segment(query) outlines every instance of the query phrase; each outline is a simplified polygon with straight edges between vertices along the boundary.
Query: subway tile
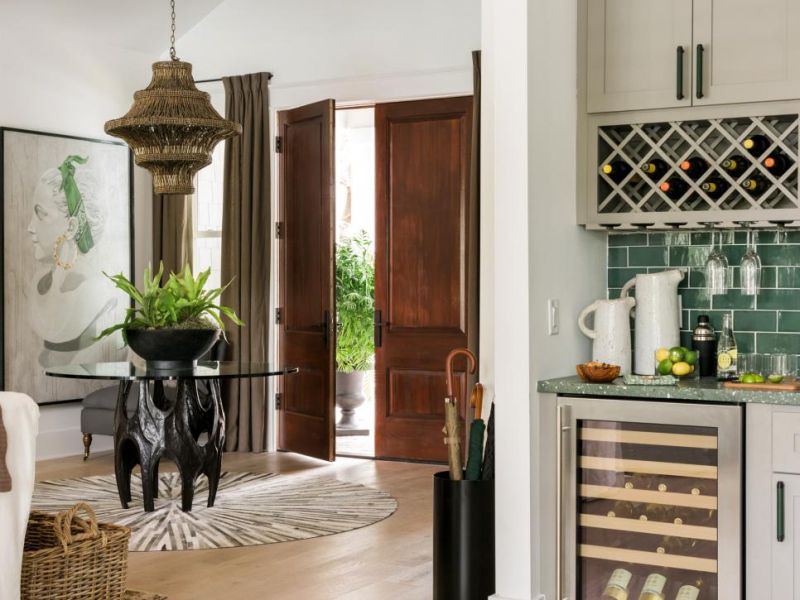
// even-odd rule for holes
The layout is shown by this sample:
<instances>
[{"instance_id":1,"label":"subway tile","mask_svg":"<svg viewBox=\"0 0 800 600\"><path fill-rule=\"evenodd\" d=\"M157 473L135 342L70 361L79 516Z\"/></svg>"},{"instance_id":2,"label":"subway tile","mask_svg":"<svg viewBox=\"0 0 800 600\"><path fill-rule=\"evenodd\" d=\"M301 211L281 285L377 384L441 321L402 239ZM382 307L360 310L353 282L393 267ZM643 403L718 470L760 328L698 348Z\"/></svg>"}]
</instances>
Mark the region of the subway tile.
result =
<instances>
[{"instance_id":1,"label":"subway tile","mask_svg":"<svg viewBox=\"0 0 800 600\"><path fill-rule=\"evenodd\" d=\"M608 291L607 298L610 299L616 299L620 297L621 292L621 288L609 288Z\"/></svg>"},{"instance_id":2,"label":"subway tile","mask_svg":"<svg viewBox=\"0 0 800 600\"><path fill-rule=\"evenodd\" d=\"M733 242L728 243L743 244L747 243L747 231L736 231L730 233L733 233Z\"/></svg>"},{"instance_id":3,"label":"subway tile","mask_svg":"<svg viewBox=\"0 0 800 600\"><path fill-rule=\"evenodd\" d=\"M647 246L647 234L643 233L629 233L627 234L609 234L608 242L609 246Z\"/></svg>"},{"instance_id":4,"label":"subway tile","mask_svg":"<svg viewBox=\"0 0 800 600\"><path fill-rule=\"evenodd\" d=\"M800 294L796 290L774 289L763 289L757 297L757 308L761 310L800 310Z\"/></svg>"},{"instance_id":5,"label":"subway tile","mask_svg":"<svg viewBox=\"0 0 800 600\"><path fill-rule=\"evenodd\" d=\"M689 281L689 288L706 288L706 273L704 268L691 268L688 277Z\"/></svg>"},{"instance_id":6,"label":"subway tile","mask_svg":"<svg viewBox=\"0 0 800 600\"><path fill-rule=\"evenodd\" d=\"M762 267L761 272L761 288L767 288L784 287L778 284L778 268L774 267ZM739 285L738 281L734 284L737 286ZM736 269L738 275L739 268Z\"/></svg>"},{"instance_id":7,"label":"subway tile","mask_svg":"<svg viewBox=\"0 0 800 600\"><path fill-rule=\"evenodd\" d=\"M723 315L730 314L730 311L716 311L704 309L700 310L690 310L690 325L692 330L697 324L697 320L700 315L707 315L711 324L717 332L721 330L722 326Z\"/></svg>"},{"instance_id":8,"label":"subway tile","mask_svg":"<svg viewBox=\"0 0 800 600\"><path fill-rule=\"evenodd\" d=\"M778 331L783 332L800 332L800 312L784 311L782 310L777 312Z\"/></svg>"},{"instance_id":9,"label":"subway tile","mask_svg":"<svg viewBox=\"0 0 800 600\"><path fill-rule=\"evenodd\" d=\"M689 246L691 243L691 232L672 232L667 232L664 234L665 238L665 245L670 246Z\"/></svg>"},{"instance_id":10,"label":"subway tile","mask_svg":"<svg viewBox=\"0 0 800 600\"><path fill-rule=\"evenodd\" d=\"M777 331L777 311L748 311L736 310L734 314L733 326L735 331L769 332L773 332Z\"/></svg>"},{"instance_id":11,"label":"subway tile","mask_svg":"<svg viewBox=\"0 0 800 600\"><path fill-rule=\"evenodd\" d=\"M656 246L654 247L630 247L628 250L628 262L629 266L666 266L668 263L668 249L664 246Z\"/></svg>"},{"instance_id":12,"label":"subway tile","mask_svg":"<svg viewBox=\"0 0 800 600\"><path fill-rule=\"evenodd\" d=\"M669 265L674 267L679 266L688 266L689 254L689 247L685 246L673 246L669 248Z\"/></svg>"},{"instance_id":13,"label":"subway tile","mask_svg":"<svg viewBox=\"0 0 800 600\"><path fill-rule=\"evenodd\" d=\"M730 266L739 265L746 251L746 246L742 245L726 245L728 246L723 246L722 250L723 254L727 257Z\"/></svg>"},{"instance_id":14,"label":"subway tile","mask_svg":"<svg viewBox=\"0 0 800 600\"><path fill-rule=\"evenodd\" d=\"M648 233L648 246L660 246L667 245L667 233Z\"/></svg>"},{"instance_id":15,"label":"subway tile","mask_svg":"<svg viewBox=\"0 0 800 600\"><path fill-rule=\"evenodd\" d=\"M800 288L800 267L777 267L777 287L782 288ZM764 268L762 266L762 280L763 278L763 272Z\"/></svg>"},{"instance_id":16,"label":"subway tile","mask_svg":"<svg viewBox=\"0 0 800 600\"><path fill-rule=\"evenodd\" d=\"M691 245L711 245L711 232L695 232L691 234ZM719 233L714 237L719 244Z\"/></svg>"},{"instance_id":17,"label":"subway tile","mask_svg":"<svg viewBox=\"0 0 800 600\"><path fill-rule=\"evenodd\" d=\"M728 289L728 294L712 296L712 305L714 309L755 309L756 305L755 296L744 296L739 289Z\"/></svg>"},{"instance_id":18,"label":"subway tile","mask_svg":"<svg viewBox=\"0 0 800 600\"><path fill-rule=\"evenodd\" d=\"M608 252L608 267L612 268L615 267L628 267L628 247L609 247Z\"/></svg>"},{"instance_id":19,"label":"subway tile","mask_svg":"<svg viewBox=\"0 0 800 600\"><path fill-rule=\"evenodd\" d=\"M711 301L710 297L705 289L685 289L680 292L683 308L688 309L711 309Z\"/></svg>"},{"instance_id":20,"label":"subway tile","mask_svg":"<svg viewBox=\"0 0 800 600\"><path fill-rule=\"evenodd\" d=\"M795 266L800 265L800 245L783 245L766 245L758 247L758 252L761 259L762 265L771 266Z\"/></svg>"},{"instance_id":21,"label":"subway tile","mask_svg":"<svg viewBox=\"0 0 800 600\"><path fill-rule=\"evenodd\" d=\"M755 333L737 333L734 329L735 338L737 345L737 351L740 353L748 353L756 351Z\"/></svg>"},{"instance_id":22,"label":"subway tile","mask_svg":"<svg viewBox=\"0 0 800 600\"><path fill-rule=\"evenodd\" d=\"M782 352L794 354L800 354L800 334L796 333L757 333L757 352L762 353L769 353Z\"/></svg>"},{"instance_id":23,"label":"subway tile","mask_svg":"<svg viewBox=\"0 0 800 600\"><path fill-rule=\"evenodd\" d=\"M680 331L680 341L681 345L691 349L691 341L692 335L691 331Z\"/></svg>"},{"instance_id":24,"label":"subway tile","mask_svg":"<svg viewBox=\"0 0 800 600\"><path fill-rule=\"evenodd\" d=\"M628 281L639 273L645 272L643 269L627 268L610 268L608 271L608 284L609 288L622 288Z\"/></svg>"}]
</instances>

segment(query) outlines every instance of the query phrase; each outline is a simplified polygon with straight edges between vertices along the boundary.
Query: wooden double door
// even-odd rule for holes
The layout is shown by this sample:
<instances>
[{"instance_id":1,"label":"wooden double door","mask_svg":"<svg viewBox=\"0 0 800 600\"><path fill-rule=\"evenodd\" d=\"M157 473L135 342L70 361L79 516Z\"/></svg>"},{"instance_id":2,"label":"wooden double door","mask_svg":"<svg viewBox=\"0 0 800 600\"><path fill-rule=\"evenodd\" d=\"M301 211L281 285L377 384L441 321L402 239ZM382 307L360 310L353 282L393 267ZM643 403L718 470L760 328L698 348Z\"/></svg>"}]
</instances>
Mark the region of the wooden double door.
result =
<instances>
[{"instance_id":1,"label":"wooden double door","mask_svg":"<svg viewBox=\"0 0 800 600\"><path fill-rule=\"evenodd\" d=\"M436 461L447 460L442 430L445 387L444 360L453 347L477 347L477 201L471 185L472 137L472 96L380 104L375 106L376 189L375 290L376 457ZM335 456L335 243L334 102L329 100L279 113L279 262L278 353L280 364L300 366L300 373L282 379L278 405L278 447L332 461ZM470 379L462 367L458 374L463 418Z\"/></svg>"}]
</instances>

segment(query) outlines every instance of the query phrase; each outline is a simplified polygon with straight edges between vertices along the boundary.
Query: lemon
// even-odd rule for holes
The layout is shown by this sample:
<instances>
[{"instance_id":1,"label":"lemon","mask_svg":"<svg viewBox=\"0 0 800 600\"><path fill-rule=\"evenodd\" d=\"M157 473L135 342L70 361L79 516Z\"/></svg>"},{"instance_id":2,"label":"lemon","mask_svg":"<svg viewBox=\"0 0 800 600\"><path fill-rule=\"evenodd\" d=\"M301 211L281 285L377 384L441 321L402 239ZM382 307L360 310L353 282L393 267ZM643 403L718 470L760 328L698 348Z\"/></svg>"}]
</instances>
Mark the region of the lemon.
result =
<instances>
[{"instance_id":1,"label":"lemon","mask_svg":"<svg viewBox=\"0 0 800 600\"><path fill-rule=\"evenodd\" d=\"M682 362L684 361L686 352L684 348L680 347L674 347L669 350L669 358L673 363Z\"/></svg>"},{"instance_id":2,"label":"lemon","mask_svg":"<svg viewBox=\"0 0 800 600\"><path fill-rule=\"evenodd\" d=\"M657 369L659 374L664 375L669 375L672 371L673 367L673 363L667 357L658 363Z\"/></svg>"},{"instance_id":3,"label":"lemon","mask_svg":"<svg viewBox=\"0 0 800 600\"><path fill-rule=\"evenodd\" d=\"M682 362L677 362L673 364L672 370L672 374L676 376L681 377L687 375L691 372L691 365L685 362L681 361Z\"/></svg>"},{"instance_id":4,"label":"lemon","mask_svg":"<svg viewBox=\"0 0 800 600\"><path fill-rule=\"evenodd\" d=\"M733 362L733 358L730 353L724 352L718 353L718 367L721 369L727 369L731 366Z\"/></svg>"},{"instance_id":5,"label":"lemon","mask_svg":"<svg viewBox=\"0 0 800 600\"><path fill-rule=\"evenodd\" d=\"M660 348L656 350L655 355L655 360L659 363L664 360L668 358L669 358L669 350L665 348Z\"/></svg>"}]
</instances>

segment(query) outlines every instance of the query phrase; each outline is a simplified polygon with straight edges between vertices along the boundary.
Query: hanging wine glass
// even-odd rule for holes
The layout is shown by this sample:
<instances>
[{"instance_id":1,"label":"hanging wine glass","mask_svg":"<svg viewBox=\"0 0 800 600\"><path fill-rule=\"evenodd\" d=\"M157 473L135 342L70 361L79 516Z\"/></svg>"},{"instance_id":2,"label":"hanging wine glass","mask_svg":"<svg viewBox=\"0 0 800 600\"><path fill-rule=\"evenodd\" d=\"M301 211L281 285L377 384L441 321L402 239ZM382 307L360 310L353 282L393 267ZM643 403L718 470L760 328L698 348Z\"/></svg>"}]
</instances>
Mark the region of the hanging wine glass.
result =
<instances>
[{"instance_id":1,"label":"hanging wine glass","mask_svg":"<svg viewBox=\"0 0 800 600\"><path fill-rule=\"evenodd\" d=\"M712 229L712 248L705 265L707 290L710 295L723 295L727 293L728 289L728 278L729 266L727 257L721 252L722 240L720 235L720 247L718 251L715 241L715 236L716 232Z\"/></svg>"},{"instance_id":2,"label":"hanging wine glass","mask_svg":"<svg viewBox=\"0 0 800 600\"><path fill-rule=\"evenodd\" d=\"M761 278L761 260L756 249L757 237L757 233L749 229L747 241L747 250L740 263L741 290L743 295L756 295L760 292Z\"/></svg>"}]
</instances>

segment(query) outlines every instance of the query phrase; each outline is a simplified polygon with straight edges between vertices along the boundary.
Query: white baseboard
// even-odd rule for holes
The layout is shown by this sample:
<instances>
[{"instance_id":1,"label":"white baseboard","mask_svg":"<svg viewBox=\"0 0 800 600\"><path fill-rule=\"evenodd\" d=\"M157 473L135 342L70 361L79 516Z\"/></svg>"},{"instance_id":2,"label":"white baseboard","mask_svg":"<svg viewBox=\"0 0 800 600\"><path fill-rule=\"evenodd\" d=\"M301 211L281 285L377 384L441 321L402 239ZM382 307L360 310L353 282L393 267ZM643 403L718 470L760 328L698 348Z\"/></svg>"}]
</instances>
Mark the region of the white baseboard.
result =
<instances>
[{"instance_id":1,"label":"white baseboard","mask_svg":"<svg viewBox=\"0 0 800 600\"><path fill-rule=\"evenodd\" d=\"M77 403L72 403L61 405L50 405L40 407L39 433L37 439L37 460L41 460L78 455L82 455L84 451L80 426L80 417L81 405ZM91 448L92 452L113 449L113 438L109 436L95 436Z\"/></svg>"},{"instance_id":2,"label":"white baseboard","mask_svg":"<svg viewBox=\"0 0 800 600\"><path fill-rule=\"evenodd\" d=\"M506 597L495 594L491 596L490 595L489 600L522 600L524 599ZM539 594L530 600L546 600L545 594Z\"/></svg>"}]
</instances>

